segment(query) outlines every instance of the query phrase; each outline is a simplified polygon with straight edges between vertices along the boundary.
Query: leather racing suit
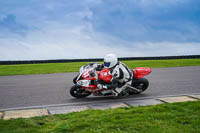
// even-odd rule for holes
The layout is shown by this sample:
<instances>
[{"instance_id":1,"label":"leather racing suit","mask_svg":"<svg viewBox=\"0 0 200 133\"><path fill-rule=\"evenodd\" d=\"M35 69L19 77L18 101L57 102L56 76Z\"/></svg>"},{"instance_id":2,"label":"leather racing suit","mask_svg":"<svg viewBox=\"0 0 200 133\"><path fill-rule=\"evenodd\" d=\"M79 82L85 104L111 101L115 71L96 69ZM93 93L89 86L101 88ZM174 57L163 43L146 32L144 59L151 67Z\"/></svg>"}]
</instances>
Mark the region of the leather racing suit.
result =
<instances>
[{"instance_id":1,"label":"leather racing suit","mask_svg":"<svg viewBox=\"0 0 200 133\"><path fill-rule=\"evenodd\" d=\"M112 84L107 84L102 86L100 85L98 86L100 86L103 88L108 89L112 89L113 95L117 96L121 94L120 93L124 90L129 86L131 85L133 77L133 73L131 69L127 68L129 67L123 63L118 61L118 62L112 69L111 67L111 72L110 70L112 76L111 83Z\"/></svg>"}]
</instances>

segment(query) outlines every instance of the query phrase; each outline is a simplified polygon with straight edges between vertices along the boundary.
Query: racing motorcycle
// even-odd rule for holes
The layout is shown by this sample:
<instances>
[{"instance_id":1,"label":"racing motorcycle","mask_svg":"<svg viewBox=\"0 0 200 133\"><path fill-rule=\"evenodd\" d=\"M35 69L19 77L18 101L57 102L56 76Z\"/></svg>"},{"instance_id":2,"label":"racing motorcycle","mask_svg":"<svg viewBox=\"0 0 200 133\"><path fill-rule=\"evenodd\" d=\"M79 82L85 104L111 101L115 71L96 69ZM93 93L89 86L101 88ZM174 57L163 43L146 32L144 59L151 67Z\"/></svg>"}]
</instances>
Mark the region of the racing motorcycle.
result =
<instances>
[{"instance_id":1,"label":"racing motorcycle","mask_svg":"<svg viewBox=\"0 0 200 133\"><path fill-rule=\"evenodd\" d=\"M78 75L73 79L74 85L71 87L70 92L71 96L75 97L76 98L81 98L86 97L92 94L95 96L112 96L112 89L101 89L97 87L98 82L99 83L104 84L111 84L112 75L111 74L109 69L103 68L102 70L98 71L97 71L95 66L99 65L97 64L99 63L93 63L81 67ZM135 67L137 68L133 69L133 73L134 75L132 80L132 84L127 86L126 87L120 94L121 96L126 95L139 94L144 91L148 88L149 84L148 80L145 78L144 77L152 72L152 70L151 68L139 67Z\"/></svg>"}]
</instances>

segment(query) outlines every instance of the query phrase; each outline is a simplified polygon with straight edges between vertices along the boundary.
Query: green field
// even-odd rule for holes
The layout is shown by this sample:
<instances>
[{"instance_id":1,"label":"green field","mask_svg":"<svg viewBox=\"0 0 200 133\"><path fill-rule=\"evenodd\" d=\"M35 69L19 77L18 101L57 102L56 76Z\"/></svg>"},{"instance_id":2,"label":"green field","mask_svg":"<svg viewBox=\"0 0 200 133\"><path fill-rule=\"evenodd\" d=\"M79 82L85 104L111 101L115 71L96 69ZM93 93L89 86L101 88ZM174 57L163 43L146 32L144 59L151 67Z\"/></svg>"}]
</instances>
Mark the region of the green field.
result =
<instances>
[{"instance_id":1,"label":"green field","mask_svg":"<svg viewBox=\"0 0 200 133\"><path fill-rule=\"evenodd\" d=\"M113 109L103 110L87 110L82 112L56 115L45 116L41 117L37 117L26 119L19 118L19 119L4 120L0 120L0 133L46 133L81 133L200 133L200 100L195 102L176 103L170 104L163 104L154 106L136 107L130 107Z\"/></svg>"},{"instance_id":2,"label":"green field","mask_svg":"<svg viewBox=\"0 0 200 133\"><path fill-rule=\"evenodd\" d=\"M77 62L75 63L56 63L38 64L31 64L13 65L0 65L0 76L13 75L18 75L37 74L41 74L56 73L73 72L77 72L81 66L88 63L89 62ZM154 68L167 67L174 67L193 66L200 66L200 59L181 59L177 60L148 60L130 61L122 61L126 64L131 68L140 67L150 67Z\"/></svg>"}]
</instances>

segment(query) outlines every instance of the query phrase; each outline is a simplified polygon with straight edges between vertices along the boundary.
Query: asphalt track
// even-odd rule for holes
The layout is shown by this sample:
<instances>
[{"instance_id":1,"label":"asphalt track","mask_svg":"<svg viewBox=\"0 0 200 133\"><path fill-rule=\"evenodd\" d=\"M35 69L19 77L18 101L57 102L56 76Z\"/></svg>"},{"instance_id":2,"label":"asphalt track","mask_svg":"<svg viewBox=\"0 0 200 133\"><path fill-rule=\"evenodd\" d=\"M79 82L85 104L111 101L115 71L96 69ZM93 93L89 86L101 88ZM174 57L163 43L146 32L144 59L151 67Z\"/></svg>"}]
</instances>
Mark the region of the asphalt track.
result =
<instances>
[{"instance_id":1,"label":"asphalt track","mask_svg":"<svg viewBox=\"0 0 200 133\"><path fill-rule=\"evenodd\" d=\"M117 98L119 97L95 97L91 96L83 99L77 99L70 96L69 91L70 87L73 85L72 80L77 73L68 73L52 74L30 75L8 76L0 76L0 109L10 108L14 108L32 106L37 106L57 104L79 103L82 102L91 102L95 103L97 101L113 100L117 99L118 100L122 99L137 98L154 97L166 95L175 95L193 93L200 93L200 65L195 67L185 67L163 68L156 68L152 69L152 73L146 77L149 80L150 84L149 88L142 94L123 97Z\"/></svg>"}]
</instances>

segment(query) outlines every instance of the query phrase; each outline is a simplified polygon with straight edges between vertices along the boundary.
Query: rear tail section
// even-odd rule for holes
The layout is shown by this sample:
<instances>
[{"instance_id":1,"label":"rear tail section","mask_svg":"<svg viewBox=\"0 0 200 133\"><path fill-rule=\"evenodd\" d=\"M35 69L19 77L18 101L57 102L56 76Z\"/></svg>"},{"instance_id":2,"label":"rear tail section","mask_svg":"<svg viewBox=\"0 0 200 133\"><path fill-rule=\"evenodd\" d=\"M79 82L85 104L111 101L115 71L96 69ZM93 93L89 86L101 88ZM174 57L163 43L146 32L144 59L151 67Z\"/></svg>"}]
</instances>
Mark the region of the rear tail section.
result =
<instances>
[{"instance_id":1,"label":"rear tail section","mask_svg":"<svg viewBox=\"0 0 200 133\"><path fill-rule=\"evenodd\" d=\"M137 68L133 69L134 77L135 79L139 79L142 78L147 75L151 73L152 71L152 69L151 68L139 67L135 67Z\"/></svg>"}]
</instances>

